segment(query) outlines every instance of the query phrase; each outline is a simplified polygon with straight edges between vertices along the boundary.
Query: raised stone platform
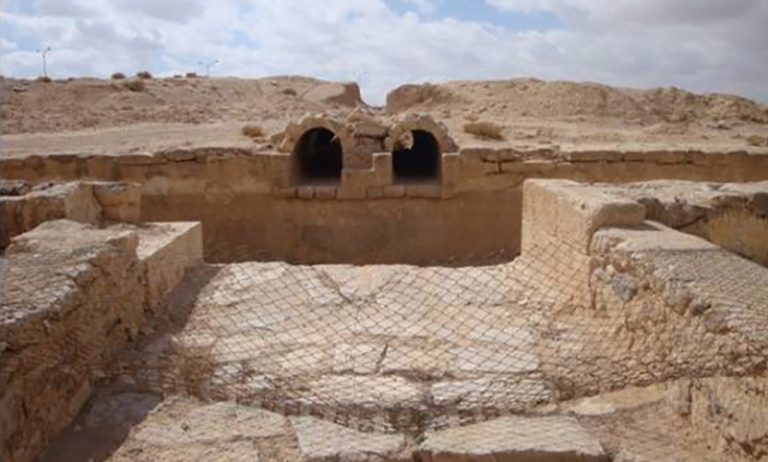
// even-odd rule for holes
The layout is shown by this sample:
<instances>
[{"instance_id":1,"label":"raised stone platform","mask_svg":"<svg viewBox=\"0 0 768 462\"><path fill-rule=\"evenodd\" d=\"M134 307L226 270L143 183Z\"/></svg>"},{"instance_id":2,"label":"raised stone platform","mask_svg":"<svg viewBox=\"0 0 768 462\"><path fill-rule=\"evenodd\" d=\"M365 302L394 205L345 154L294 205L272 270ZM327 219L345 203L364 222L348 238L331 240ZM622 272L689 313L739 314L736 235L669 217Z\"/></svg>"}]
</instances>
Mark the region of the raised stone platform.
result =
<instances>
[{"instance_id":1,"label":"raised stone platform","mask_svg":"<svg viewBox=\"0 0 768 462\"><path fill-rule=\"evenodd\" d=\"M2 287L0 310L0 432L4 459L20 461L29 460L46 446L49 439L67 426L88 398L97 379L102 378L117 353L146 327L148 311L158 305L187 269L201 263L201 240L199 224L150 224L137 227L126 224L104 230L67 220L47 221L31 231L16 237L0 260ZM170 271L157 274L159 257Z\"/></svg>"}]
</instances>

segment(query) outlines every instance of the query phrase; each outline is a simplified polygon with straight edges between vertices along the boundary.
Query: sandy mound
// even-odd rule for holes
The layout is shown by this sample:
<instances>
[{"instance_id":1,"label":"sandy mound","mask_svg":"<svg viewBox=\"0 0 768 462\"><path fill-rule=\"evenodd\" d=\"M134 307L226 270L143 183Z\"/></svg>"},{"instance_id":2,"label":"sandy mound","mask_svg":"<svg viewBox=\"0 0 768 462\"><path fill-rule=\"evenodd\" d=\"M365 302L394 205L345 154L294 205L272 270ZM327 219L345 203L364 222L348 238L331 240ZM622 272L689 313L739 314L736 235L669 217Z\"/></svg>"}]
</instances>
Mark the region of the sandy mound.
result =
<instances>
[{"instance_id":1,"label":"sandy mound","mask_svg":"<svg viewBox=\"0 0 768 462\"><path fill-rule=\"evenodd\" d=\"M228 120L252 121L274 118L279 119L295 117L310 111L345 111L363 104L358 86L353 83L335 83L300 77L275 77L263 79L196 78L145 79L142 91L132 91L125 85L135 79L118 80L72 79L45 83L36 81L9 79L0 80L2 130L4 134L73 130L144 123L210 123Z\"/></svg>"},{"instance_id":2,"label":"sandy mound","mask_svg":"<svg viewBox=\"0 0 768 462\"><path fill-rule=\"evenodd\" d=\"M508 117L558 118L581 117L613 118L624 121L644 124L722 120L737 120L756 123L768 123L768 107L747 99L731 95L713 94L699 95L675 88L663 88L648 90L623 89L598 84L555 81L547 82L535 79L514 79L506 81L472 82L466 81L451 82L443 85L406 85L398 88L389 94L387 100L387 112L393 114L405 111L418 111L463 110L481 112L489 111Z\"/></svg>"}]
</instances>

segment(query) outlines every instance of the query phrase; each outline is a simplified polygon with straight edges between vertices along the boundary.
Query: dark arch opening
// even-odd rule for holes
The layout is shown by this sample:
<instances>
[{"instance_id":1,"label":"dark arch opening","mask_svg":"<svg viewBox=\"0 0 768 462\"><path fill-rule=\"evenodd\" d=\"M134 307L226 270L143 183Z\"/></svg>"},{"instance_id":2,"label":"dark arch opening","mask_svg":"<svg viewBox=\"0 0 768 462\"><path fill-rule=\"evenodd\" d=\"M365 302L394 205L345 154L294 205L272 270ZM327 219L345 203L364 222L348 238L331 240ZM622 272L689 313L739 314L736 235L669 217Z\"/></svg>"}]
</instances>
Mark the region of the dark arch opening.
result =
<instances>
[{"instance_id":1,"label":"dark arch opening","mask_svg":"<svg viewBox=\"0 0 768 462\"><path fill-rule=\"evenodd\" d=\"M343 164L343 152L340 140L331 130L320 127L311 129L304 133L297 143L294 153L296 159L299 181L340 181Z\"/></svg>"},{"instance_id":2,"label":"dark arch opening","mask_svg":"<svg viewBox=\"0 0 768 462\"><path fill-rule=\"evenodd\" d=\"M429 132L422 130L412 130L413 143L411 148L405 148L395 149L392 154L393 169L394 181L425 180L439 179L440 163L440 151L438 143L434 136Z\"/></svg>"}]
</instances>

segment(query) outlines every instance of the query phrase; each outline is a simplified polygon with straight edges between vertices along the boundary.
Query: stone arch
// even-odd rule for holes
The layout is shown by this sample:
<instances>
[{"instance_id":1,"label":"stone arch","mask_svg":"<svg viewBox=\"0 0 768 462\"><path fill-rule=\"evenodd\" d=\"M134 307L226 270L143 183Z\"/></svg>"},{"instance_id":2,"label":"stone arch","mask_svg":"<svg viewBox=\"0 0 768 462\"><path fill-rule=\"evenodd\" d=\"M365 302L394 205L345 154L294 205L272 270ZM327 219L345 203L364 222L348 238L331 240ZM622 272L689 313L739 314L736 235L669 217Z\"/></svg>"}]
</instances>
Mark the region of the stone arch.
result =
<instances>
[{"instance_id":1,"label":"stone arch","mask_svg":"<svg viewBox=\"0 0 768 462\"><path fill-rule=\"evenodd\" d=\"M446 127L427 115L410 114L397 120L389 131L389 135L385 141L385 147L392 155L393 178L395 182L440 180L442 176L442 154L459 151L457 145L448 135Z\"/></svg>"},{"instance_id":2,"label":"stone arch","mask_svg":"<svg viewBox=\"0 0 768 462\"><path fill-rule=\"evenodd\" d=\"M439 179L441 172L441 152L438 142L432 133L425 130L418 129L410 132L406 139L406 143L399 143L395 145L392 154L392 172L394 181L399 182L413 180L424 180Z\"/></svg>"},{"instance_id":3,"label":"stone arch","mask_svg":"<svg viewBox=\"0 0 768 462\"><path fill-rule=\"evenodd\" d=\"M286 128L281 145L280 150L291 154L292 162L292 174L294 183L302 184L321 183L335 183L341 181L342 171L345 167L346 157L353 147L348 129L338 121L324 116L307 116L297 123L291 123Z\"/></svg>"}]
</instances>

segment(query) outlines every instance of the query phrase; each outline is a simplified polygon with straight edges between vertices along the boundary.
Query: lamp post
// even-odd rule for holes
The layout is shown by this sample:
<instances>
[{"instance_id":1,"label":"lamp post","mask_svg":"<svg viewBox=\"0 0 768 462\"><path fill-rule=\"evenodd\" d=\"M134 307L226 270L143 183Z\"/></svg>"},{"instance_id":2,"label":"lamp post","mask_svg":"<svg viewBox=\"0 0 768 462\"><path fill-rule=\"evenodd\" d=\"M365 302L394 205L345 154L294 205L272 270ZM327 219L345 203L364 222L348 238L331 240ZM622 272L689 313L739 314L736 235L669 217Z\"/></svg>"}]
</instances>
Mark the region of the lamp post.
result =
<instances>
[{"instance_id":1,"label":"lamp post","mask_svg":"<svg viewBox=\"0 0 768 462\"><path fill-rule=\"evenodd\" d=\"M217 58L216 60L210 61L199 61L198 64L204 68L206 77L210 78L210 71L211 67L212 67L220 62Z\"/></svg>"},{"instance_id":2,"label":"lamp post","mask_svg":"<svg viewBox=\"0 0 768 462\"><path fill-rule=\"evenodd\" d=\"M43 67L43 76L47 78L48 77L47 72L47 56L51 51L51 50L50 46L49 46L42 49L38 49L37 52L41 54Z\"/></svg>"}]
</instances>

